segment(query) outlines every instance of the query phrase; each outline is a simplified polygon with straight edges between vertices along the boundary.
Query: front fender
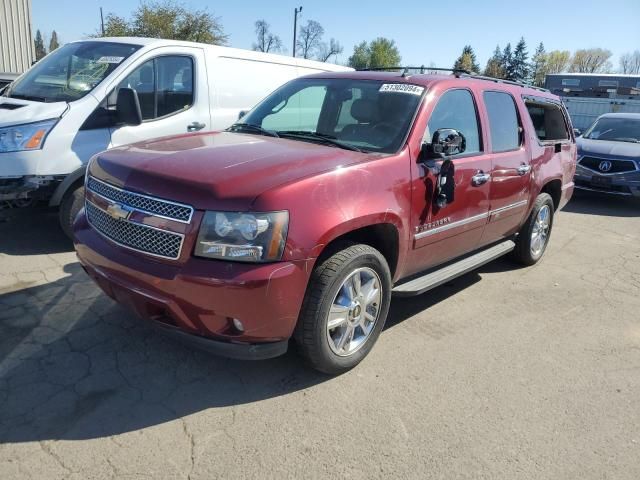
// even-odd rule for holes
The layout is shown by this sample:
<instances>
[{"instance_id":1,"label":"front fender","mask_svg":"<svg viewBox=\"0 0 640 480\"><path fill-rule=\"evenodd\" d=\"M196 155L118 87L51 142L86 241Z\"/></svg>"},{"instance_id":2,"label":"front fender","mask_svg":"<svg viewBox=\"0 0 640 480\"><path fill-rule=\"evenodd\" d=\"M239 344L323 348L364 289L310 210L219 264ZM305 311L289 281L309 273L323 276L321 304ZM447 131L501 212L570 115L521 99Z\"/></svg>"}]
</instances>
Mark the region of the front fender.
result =
<instances>
[{"instance_id":1,"label":"front fender","mask_svg":"<svg viewBox=\"0 0 640 480\"><path fill-rule=\"evenodd\" d=\"M86 165L82 166L65 177L63 181L57 187L49 201L49 206L54 207L59 206L64 196L67 192L78 180L83 179L86 171Z\"/></svg>"}]
</instances>

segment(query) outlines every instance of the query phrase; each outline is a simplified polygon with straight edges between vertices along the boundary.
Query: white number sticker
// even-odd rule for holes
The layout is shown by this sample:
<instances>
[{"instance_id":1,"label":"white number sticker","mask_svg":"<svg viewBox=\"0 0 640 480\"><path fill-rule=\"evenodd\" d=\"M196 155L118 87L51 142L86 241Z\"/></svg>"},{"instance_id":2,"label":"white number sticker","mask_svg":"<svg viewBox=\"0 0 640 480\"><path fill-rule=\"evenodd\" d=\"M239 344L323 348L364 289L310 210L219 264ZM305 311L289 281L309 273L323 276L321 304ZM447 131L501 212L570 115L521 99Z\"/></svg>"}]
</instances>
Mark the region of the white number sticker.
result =
<instances>
[{"instance_id":1,"label":"white number sticker","mask_svg":"<svg viewBox=\"0 0 640 480\"><path fill-rule=\"evenodd\" d=\"M424 87L410 84L383 84L378 91L382 92L405 93L421 96L424 90Z\"/></svg>"},{"instance_id":2,"label":"white number sticker","mask_svg":"<svg viewBox=\"0 0 640 480\"><path fill-rule=\"evenodd\" d=\"M101 63L118 64L124 59L124 57L116 56L103 56L97 60L97 63Z\"/></svg>"}]
</instances>

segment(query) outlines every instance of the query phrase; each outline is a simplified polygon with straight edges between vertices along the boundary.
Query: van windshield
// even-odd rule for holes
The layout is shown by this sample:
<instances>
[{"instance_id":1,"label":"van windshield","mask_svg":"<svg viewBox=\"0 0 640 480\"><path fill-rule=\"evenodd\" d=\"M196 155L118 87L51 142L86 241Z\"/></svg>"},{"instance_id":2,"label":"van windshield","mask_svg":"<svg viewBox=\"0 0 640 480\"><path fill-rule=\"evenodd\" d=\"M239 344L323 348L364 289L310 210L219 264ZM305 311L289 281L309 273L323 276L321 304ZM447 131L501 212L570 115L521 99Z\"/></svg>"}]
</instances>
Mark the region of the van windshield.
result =
<instances>
[{"instance_id":1,"label":"van windshield","mask_svg":"<svg viewBox=\"0 0 640 480\"><path fill-rule=\"evenodd\" d=\"M325 79L319 78L295 79L274 92L228 130L241 133L271 135L299 141L328 144L346 149L370 152L393 153L399 150L406 138L423 95L424 87L412 84L342 78Z\"/></svg>"},{"instance_id":2,"label":"van windshield","mask_svg":"<svg viewBox=\"0 0 640 480\"><path fill-rule=\"evenodd\" d=\"M87 41L68 44L56 50L37 63L19 79L12 83L4 92L4 96L15 98L45 102L73 101L82 98L118 67L120 63L140 48L140 46L127 44L96 41Z\"/></svg>"}]
</instances>

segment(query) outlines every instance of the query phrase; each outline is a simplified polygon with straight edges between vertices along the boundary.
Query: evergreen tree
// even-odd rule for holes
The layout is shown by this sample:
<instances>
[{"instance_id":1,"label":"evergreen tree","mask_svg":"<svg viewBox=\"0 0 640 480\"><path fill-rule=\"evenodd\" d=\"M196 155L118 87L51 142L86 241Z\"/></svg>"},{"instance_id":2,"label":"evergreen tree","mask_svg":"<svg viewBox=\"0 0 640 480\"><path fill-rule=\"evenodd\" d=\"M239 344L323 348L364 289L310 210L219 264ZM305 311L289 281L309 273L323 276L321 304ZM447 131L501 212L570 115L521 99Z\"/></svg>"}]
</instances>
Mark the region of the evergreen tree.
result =
<instances>
[{"instance_id":1,"label":"evergreen tree","mask_svg":"<svg viewBox=\"0 0 640 480\"><path fill-rule=\"evenodd\" d=\"M505 47L502 53L501 60L501 67L503 72L503 78L511 79L513 58L513 55L510 42Z\"/></svg>"},{"instance_id":2,"label":"evergreen tree","mask_svg":"<svg viewBox=\"0 0 640 480\"><path fill-rule=\"evenodd\" d=\"M502 52L498 44L494 51L492 56L487 63L484 71L484 75L496 78L504 78L504 69L502 63Z\"/></svg>"},{"instance_id":3,"label":"evergreen tree","mask_svg":"<svg viewBox=\"0 0 640 480\"><path fill-rule=\"evenodd\" d=\"M37 61L43 58L47 54L44 44L43 38L41 33L39 29L38 29L36 33L36 36L34 41L36 60Z\"/></svg>"},{"instance_id":4,"label":"evergreen tree","mask_svg":"<svg viewBox=\"0 0 640 480\"><path fill-rule=\"evenodd\" d=\"M511 68L509 72L510 76L508 79L520 82L527 82L529 75L529 71L528 54L525 41L523 37L521 37L514 50L511 64Z\"/></svg>"},{"instance_id":5,"label":"evergreen tree","mask_svg":"<svg viewBox=\"0 0 640 480\"><path fill-rule=\"evenodd\" d=\"M51 52L58 48L60 46L58 41L57 32L54 30L52 33L51 38L49 44L49 52Z\"/></svg>"},{"instance_id":6,"label":"evergreen tree","mask_svg":"<svg viewBox=\"0 0 640 480\"><path fill-rule=\"evenodd\" d=\"M536 86L544 86L545 77L547 72L547 54L544 47L542 41L538 46L532 58L530 69L530 83Z\"/></svg>"},{"instance_id":7,"label":"evergreen tree","mask_svg":"<svg viewBox=\"0 0 640 480\"><path fill-rule=\"evenodd\" d=\"M474 72L480 72L480 66L478 65L475 53L470 45L465 45L461 54L458 58L454 64L453 69L459 69L468 70Z\"/></svg>"}]
</instances>

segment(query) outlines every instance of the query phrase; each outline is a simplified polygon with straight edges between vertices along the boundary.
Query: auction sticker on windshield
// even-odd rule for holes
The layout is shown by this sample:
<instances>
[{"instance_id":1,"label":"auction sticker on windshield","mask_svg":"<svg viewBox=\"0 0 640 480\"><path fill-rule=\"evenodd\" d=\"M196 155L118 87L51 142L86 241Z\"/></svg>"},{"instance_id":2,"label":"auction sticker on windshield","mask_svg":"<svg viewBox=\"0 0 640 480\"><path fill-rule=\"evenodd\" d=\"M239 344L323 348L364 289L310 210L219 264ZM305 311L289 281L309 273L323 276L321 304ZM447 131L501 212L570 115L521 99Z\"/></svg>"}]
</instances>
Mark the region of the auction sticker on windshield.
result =
<instances>
[{"instance_id":1,"label":"auction sticker on windshield","mask_svg":"<svg viewBox=\"0 0 640 480\"><path fill-rule=\"evenodd\" d=\"M103 56L97 60L97 63L102 63L119 64L124 58L125 57L117 56Z\"/></svg>"},{"instance_id":2,"label":"auction sticker on windshield","mask_svg":"<svg viewBox=\"0 0 640 480\"><path fill-rule=\"evenodd\" d=\"M408 84L384 84L380 86L379 92L383 92L404 93L416 95L423 95L424 87L416 85Z\"/></svg>"}]
</instances>

